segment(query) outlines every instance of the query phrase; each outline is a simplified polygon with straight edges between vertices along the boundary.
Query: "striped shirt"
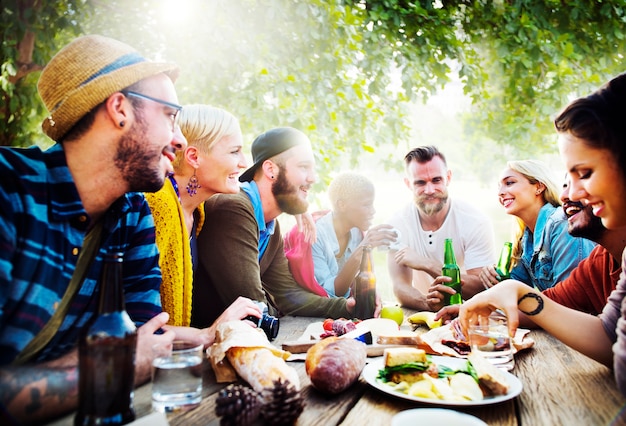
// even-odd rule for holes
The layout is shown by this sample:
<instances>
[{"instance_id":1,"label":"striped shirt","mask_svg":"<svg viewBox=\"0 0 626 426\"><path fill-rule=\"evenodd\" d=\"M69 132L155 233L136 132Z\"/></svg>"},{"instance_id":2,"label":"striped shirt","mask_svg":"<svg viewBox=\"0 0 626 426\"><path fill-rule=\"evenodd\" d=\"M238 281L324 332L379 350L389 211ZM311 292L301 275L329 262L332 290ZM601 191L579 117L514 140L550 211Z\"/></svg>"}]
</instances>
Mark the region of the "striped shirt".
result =
<instances>
[{"instance_id":1,"label":"striped shirt","mask_svg":"<svg viewBox=\"0 0 626 426\"><path fill-rule=\"evenodd\" d=\"M0 365L9 364L49 320L60 302L72 276L89 222L66 162L62 144L57 144L45 151L38 148L0 148ZM97 283L101 271L103 255L106 251L120 251L124 253L124 281L126 308L131 318L139 326L161 311L159 290L161 279L153 218L143 195L139 193L127 193L114 203L104 217L101 247L58 332L38 357L37 361L53 359L76 347L79 331L97 310Z\"/></svg>"}]
</instances>

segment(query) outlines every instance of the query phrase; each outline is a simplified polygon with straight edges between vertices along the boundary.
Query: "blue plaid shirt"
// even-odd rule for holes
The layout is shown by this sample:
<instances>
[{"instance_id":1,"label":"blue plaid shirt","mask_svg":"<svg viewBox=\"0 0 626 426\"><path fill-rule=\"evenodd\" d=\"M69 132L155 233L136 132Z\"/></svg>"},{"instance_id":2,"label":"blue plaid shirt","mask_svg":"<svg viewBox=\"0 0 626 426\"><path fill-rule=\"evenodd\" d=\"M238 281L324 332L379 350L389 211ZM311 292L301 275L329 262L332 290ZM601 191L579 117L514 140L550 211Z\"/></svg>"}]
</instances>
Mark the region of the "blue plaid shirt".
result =
<instances>
[{"instance_id":1,"label":"blue plaid shirt","mask_svg":"<svg viewBox=\"0 0 626 426\"><path fill-rule=\"evenodd\" d=\"M62 145L56 144L45 152L36 147L24 149L0 148L0 365L9 364L49 320L60 302L74 271L89 221L66 163ZM124 278L126 309L133 320L139 326L161 311L159 290L161 279L153 218L143 194L129 193L117 200L103 218L102 242L98 253L58 332L39 356L37 361L49 360L64 354L76 346L79 331L97 309L97 282L100 276L103 254L107 251L124 251Z\"/></svg>"}]
</instances>

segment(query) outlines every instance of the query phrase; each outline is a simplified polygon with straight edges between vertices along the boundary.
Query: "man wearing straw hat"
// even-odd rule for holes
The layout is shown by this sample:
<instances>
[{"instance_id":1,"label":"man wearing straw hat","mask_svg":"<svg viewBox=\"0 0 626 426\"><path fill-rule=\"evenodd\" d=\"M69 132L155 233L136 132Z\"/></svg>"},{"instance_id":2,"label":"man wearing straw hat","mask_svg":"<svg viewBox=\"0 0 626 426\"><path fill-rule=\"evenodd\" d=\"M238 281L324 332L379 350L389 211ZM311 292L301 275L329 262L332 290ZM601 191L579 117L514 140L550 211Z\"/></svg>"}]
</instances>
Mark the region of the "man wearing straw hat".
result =
<instances>
[{"instance_id":1,"label":"man wearing straw hat","mask_svg":"<svg viewBox=\"0 0 626 426\"><path fill-rule=\"evenodd\" d=\"M180 108L174 86L177 69L175 64L150 62L125 43L99 36L86 36L74 40L55 55L41 73L38 90L50 114L43 123L43 131L57 143L45 152L36 147L26 149L0 148L0 414L19 423L40 421L77 408L77 353L75 347L80 329L96 311L96 284L100 274L103 252L112 250L124 252L124 284L127 311L139 327L135 383L149 379L150 347L155 343L174 339L174 331L155 334L168 320L167 314L161 313L159 289L161 280L152 217L143 195L133 191L156 191L162 186L176 151L187 144L174 122ZM47 337L39 338L56 313L63 311L61 322ZM87 265L74 294L66 295L80 264ZM79 262L80 253L90 250L94 261ZM38 347L32 347L32 342L44 342Z\"/></svg>"}]
</instances>

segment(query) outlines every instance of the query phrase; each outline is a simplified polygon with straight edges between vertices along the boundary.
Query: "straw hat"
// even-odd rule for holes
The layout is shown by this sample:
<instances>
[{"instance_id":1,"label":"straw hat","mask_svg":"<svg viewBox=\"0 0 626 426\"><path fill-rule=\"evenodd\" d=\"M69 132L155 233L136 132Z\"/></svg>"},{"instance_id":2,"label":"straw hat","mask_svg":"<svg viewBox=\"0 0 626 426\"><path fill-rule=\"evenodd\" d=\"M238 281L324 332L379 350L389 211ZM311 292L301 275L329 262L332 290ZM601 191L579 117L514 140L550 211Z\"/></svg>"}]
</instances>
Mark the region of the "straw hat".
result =
<instances>
[{"instance_id":1,"label":"straw hat","mask_svg":"<svg viewBox=\"0 0 626 426\"><path fill-rule=\"evenodd\" d=\"M174 82L178 72L178 66L172 63L162 63L152 62L143 57L129 45L113 39L97 35L89 35L76 39L67 45L54 56L42 71L38 84L39 93L50 114L42 124L43 131L52 139L58 141L84 116L96 106L108 98L112 94L148 77L166 72Z\"/></svg>"}]
</instances>

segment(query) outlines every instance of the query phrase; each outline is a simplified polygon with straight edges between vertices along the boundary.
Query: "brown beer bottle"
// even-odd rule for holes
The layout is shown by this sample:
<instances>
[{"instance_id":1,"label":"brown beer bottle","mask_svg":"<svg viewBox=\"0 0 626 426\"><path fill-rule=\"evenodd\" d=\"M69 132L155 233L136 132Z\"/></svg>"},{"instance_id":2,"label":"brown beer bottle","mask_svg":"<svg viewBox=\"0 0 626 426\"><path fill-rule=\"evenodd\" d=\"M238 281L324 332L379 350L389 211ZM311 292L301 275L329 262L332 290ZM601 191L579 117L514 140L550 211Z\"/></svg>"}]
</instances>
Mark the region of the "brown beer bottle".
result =
<instances>
[{"instance_id":1,"label":"brown beer bottle","mask_svg":"<svg viewBox=\"0 0 626 426\"><path fill-rule=\"evenodd\" d=\"M376 279L373 270L371 256L371 246L364 246L360 267L360 271L356 277L355 286L355 299L356 303L355 310L355 317L362 320L366 319L373 318L376 304Z\"/></svg>"},{"instance_id":2,"label":"brown beer bottle","mask_svg":"<svg viewBox=\"0 0 626 426\"><path fill-rule=\"evenodd\" d=\"M132 422L135 418L133 403L133 395L137 334L136 327L125 310L122 267L123 263L123 253L116 252L105 255L101 278L99 285L99 305L97 314L86 324L79 338L79 406L74 421L75 425L121 425Z\"/></svg>"}]
</instances>

